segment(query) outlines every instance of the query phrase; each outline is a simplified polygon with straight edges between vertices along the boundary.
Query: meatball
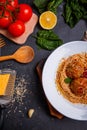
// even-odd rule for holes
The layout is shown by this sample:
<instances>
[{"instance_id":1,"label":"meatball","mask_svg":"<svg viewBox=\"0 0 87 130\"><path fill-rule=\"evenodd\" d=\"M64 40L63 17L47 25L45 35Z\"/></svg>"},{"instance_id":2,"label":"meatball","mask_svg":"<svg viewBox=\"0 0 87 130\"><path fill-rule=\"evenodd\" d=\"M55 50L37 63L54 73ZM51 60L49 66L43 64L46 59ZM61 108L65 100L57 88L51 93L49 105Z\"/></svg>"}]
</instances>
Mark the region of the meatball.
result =
<instances>
[{"instance_id":1,"label":"meatball","mask_svg":"<svg viewBox=\"0 0 87 130\"><path fill-rule=\"evenodd\" d=\"M70 88L73 93L78 96L82 96L82 95L87 93L87 78L80 78L73 80L70 85Z\"/></svg>"},{"instance_id":2,"label":"meatball","mask_svg":"<svg viewBox=\"0 0 87 130\"><path fill-rule=\"evenodd\" d=\"M74 79L77 78L81 77L82 73L83 75L84 69L84 61L83 63L80 59L80 61L77 59L73 59L68 65L67 63L66 71L66 75L69 77Z\"/></svg>"}]
</instances>

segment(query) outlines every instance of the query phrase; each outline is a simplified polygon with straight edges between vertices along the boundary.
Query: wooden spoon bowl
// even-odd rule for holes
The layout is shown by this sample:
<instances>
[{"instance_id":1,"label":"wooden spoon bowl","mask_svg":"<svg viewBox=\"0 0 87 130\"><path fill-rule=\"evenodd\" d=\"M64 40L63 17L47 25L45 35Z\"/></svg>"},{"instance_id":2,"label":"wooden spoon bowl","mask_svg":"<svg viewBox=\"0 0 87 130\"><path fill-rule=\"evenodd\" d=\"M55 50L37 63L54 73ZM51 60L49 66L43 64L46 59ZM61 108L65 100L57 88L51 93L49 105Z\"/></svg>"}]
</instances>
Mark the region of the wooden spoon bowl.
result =
<instances>
[{"instance_id":1,"label":"wooden spoon bowl","mask_svg":"<svg viewBox=\"0 0 87 130\"><path fill-rule=\"evenodd\" d=\"M0 57L0 61L3 61L13 59L21 63L28 63L32 61L34 57L34 52L33 48L32 48L29 46L23 46L19 48L14 54L6 56L2 56Z\"/></svg>"}]
</instances>

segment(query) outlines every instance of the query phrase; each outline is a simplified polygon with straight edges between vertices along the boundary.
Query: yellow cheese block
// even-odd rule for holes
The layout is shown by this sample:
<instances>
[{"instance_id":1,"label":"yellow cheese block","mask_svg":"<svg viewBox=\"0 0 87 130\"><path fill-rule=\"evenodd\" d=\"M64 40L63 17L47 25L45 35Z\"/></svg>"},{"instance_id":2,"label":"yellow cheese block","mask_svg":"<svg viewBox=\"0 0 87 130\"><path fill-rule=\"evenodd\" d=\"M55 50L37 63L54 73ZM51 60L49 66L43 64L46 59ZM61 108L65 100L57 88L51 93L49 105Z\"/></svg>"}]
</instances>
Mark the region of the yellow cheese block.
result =
<instances>
[{"instance_id":1,"label":"yellow cheese block","mask_svg":"<svg viewBox=\"0 0 87 130\"><path fill-rule=\"evenodd\" d=\"M10 75L11 74L0 74L0 95L5 95L6 88L9 81Z\"/></svg>"}]
</instances>

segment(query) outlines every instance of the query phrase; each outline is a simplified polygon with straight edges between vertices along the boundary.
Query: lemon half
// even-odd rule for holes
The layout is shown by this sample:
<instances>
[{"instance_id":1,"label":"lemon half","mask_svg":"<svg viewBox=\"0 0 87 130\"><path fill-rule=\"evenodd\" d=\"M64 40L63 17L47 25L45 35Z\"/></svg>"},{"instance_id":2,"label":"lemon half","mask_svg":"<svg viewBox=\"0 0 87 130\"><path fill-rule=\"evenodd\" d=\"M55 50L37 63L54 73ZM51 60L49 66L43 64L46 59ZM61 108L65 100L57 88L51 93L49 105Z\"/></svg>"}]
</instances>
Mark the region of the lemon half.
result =
<instances>
[{"instance_id":1,"label":"lemon half","mask_svg":"<svg viewBox=\"0 0 87 130\"><path fill-rule=\"evenodd\" d=\"M46 11L42 13L39 18L39 22L41 26L43 29L48 29L46 30L52 29L56 26L57 22L57 17L53 12L49 11Z\"/></svg>"}]
</instances>

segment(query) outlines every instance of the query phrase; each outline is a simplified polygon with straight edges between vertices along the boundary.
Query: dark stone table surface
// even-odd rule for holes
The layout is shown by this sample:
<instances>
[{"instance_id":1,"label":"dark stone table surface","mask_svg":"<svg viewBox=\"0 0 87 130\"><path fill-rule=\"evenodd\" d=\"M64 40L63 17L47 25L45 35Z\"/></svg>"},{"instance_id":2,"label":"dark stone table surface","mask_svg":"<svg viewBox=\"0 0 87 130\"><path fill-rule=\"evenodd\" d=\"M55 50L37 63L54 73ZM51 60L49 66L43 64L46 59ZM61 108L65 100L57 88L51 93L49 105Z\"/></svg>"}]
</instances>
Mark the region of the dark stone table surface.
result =
<instances>
[{"instance_id":1,"label":"dark stone table surface","mask_svg":"<svg viewBox=\"0 0 87 130\"><path fill-rule=\"evenodd\" d=\"M75 120L65 117L62 119L61 120L51 116L49 112L45 97L37 74L35 68L38 63L40 60L48 58L48 57L52 52L53 51L48 51L44 49L39 49L37 45L36 44L36 40L30 35L24 45L28 45L32 47L34 49L35 53L35 57L33 61L31 63L27 64L21 64L13 60L6 61L2 62L0 62L0 69L8 68L16 70L17 73L16 86L20 86L19 83L20 82L21 82L21 86L24 93L25 94L21 97L17 97L17 99L14 95L14 99L12 103L8 106L4 110L3 114L4 118L2 129L3 130L87 130L87 121L81 121ZM87 28L87 24L86 21L82 20L79 21L76 26L72 29L66 24L65 23L63 17L61 16L62 12L62 5L58 8L58 12L57 14L58 18L58 22L55 28L53 29L55 33L59 35L60 37L64 42L65 43L72 41L76 41L81 40L83 35ZM1 48L0 52L2 56L5 55L12 54L17 49L21 46L19 45L18 45L8 39L3 36L2 36L6 42L8 44L2 48ZM19 0L20 3L27 3L31 5L33 9L34 12L39 16L38 12L37 11L34 7L33 4L33 0ZM28 111L29 109L33 109L35 110L33 115L32 118L29 118L28 115ZM40 28L38 24L37 25L33 33L33 35L36 35L37 32Z\"/></svg>"}]
</instances>

